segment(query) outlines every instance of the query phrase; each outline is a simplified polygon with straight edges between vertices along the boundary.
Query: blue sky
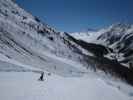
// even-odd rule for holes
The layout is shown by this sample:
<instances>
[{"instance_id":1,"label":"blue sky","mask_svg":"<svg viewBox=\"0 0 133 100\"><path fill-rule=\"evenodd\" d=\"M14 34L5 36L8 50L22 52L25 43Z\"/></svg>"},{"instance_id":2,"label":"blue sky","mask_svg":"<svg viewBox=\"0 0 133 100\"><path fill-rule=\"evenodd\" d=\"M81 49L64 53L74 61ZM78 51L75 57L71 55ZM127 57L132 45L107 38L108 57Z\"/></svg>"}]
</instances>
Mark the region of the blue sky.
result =
<instances>
[{"instance_id":1,"label":"blue sky","mask_svg":"<svg viewBox=\"0 0 133 100\"><path fill-rule=\"evenodd\" d=\"M128 23L132 24L133 22L133 0L16 0L18 3L20 5L25 9L30 12L34 15L39 17L42 21L46 23L60 31L74 32L86 30L88 28L98 29L112 24L115 23L121 22L124 23Z\"/></svg>"}]
</instances>

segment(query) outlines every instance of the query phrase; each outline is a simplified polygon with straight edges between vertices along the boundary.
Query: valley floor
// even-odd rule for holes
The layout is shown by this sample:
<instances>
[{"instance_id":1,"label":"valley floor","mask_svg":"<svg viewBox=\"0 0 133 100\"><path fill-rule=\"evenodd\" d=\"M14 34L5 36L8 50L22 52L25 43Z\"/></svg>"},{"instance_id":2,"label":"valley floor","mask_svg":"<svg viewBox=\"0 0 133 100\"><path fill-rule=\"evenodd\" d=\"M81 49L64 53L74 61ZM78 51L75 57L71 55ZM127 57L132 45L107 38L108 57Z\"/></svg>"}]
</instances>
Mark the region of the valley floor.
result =
<instances>
[{"instance_id":1,"label":"valley floor","mask_svg":"<svg viewBox=\"0 0 133 100\"><path fill-rule=\"evenodd\" d=\"M133 100L133 98L130 97L126 95L118 89L107 84L101 79L100 79L96 77L89 76L79 77L62 77L52 74L49 76L45 74L45 80L43 81L38 81L38 79L40 76L40 74L31 72L0 72L0 100Z\"/></svg>"}]
</instances>

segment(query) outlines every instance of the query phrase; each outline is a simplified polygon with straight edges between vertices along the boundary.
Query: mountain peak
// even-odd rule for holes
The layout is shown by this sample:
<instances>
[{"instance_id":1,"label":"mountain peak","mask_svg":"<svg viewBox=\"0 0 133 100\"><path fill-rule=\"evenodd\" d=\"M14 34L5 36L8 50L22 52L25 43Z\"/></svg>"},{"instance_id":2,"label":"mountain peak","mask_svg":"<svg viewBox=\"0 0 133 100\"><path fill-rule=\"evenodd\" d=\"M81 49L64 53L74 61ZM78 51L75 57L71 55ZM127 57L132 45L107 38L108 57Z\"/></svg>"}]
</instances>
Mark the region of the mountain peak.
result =
<instances>
[{"instance_id":1,"label":"mountain peak","mask_svg":"<svg viewBox=\"0 0 133 100\"><path fill-rule=\"evenodd\" d=\"M120 28L128 29L131 28L132 25L131 24L123 23L116 23L110 26L111 29Z\"/></svg>"}]
</instances>

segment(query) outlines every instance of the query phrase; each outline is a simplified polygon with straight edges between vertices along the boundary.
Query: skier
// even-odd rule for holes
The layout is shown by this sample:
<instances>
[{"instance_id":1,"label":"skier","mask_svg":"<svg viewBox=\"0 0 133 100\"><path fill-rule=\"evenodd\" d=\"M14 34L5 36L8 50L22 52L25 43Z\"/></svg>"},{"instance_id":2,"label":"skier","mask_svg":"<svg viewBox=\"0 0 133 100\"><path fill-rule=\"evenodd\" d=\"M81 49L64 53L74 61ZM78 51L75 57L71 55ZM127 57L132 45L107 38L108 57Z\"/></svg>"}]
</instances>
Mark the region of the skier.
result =
<instances>
[{"instance_id":1,"label":"skier","mask_svg":"<svg viewBox=\"0 0 133 100\"><path fill-rule=\"evenodd\" d=\"M42 72L40 78L39 79L40 81L44 81L44 77L43 79L44 75L44 72Z\"/></svg>"}]
</instances>

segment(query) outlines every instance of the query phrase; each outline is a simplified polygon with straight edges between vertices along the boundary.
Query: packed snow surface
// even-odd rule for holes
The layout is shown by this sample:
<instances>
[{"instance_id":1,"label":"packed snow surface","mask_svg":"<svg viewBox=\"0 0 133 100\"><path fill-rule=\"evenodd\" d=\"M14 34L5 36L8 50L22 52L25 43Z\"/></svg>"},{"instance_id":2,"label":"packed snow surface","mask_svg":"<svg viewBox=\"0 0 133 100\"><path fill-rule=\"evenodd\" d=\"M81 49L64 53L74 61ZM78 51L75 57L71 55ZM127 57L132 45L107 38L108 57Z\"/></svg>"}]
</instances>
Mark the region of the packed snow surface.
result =
<instances>
[{"instance_id":1,"label":"packed snow surface","mask_svg":"<svg viewBox=\"0 0 133 100\"><path fill-rule=\"evenodd\" d=\"M123 93L118 90L118 89L106 84L104 81L96 77L88 77L90 76L82 77L78 77L72 78L70 77L68 78L57 76L53 74L52 73L49 77L45 72L45 80L43 81L38 81L38 79L40 76L40 74L29 72L1 72L0 75L0 96L1 100L133 100L132 98L128 97Z\"/></svg>"}]
</instances>

